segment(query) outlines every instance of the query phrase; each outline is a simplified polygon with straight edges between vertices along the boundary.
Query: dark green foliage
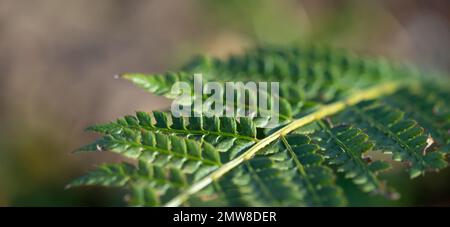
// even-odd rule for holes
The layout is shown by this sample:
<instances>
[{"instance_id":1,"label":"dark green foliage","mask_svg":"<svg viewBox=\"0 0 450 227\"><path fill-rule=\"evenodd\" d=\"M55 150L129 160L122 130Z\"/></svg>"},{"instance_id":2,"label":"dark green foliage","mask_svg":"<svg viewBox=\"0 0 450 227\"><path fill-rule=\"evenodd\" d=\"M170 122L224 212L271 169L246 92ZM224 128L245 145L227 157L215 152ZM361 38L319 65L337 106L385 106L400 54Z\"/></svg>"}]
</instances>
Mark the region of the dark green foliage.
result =
<instances>
[{"instance_id":1,"label":"dark green foliage","mask_svg":"<svg viewBox=\"0 0 450 227\"><path fill-rule=\"evenodd\" d=\"M225 60L212 58L198 57L183 67L181 72L154 75L140 74L124 74L124 78L152 93L174 99L170 92L173 84L178 81L193 83L193 74L202 73L207 81L280 81L280 112L276 116L281 120L279 125L271 129L264 129L268 119L260 118L195 117L177 118L162 112L147 113L138 111L135 116L127 116L114 122L88 127L89 131L100 133L103 137L78 151L112 151L138 161L138 165L124 164L109 164L101 166L71 183L69 187L93 185L124 187L129 190L128 203L138 206L158 206L167 204L233 206L342 206L347 204L344 192L336 180L340 176L350 178L362 191L381 195L393 200L399 196L379 174L391 168L391 162L397 161L405 164L412 178L424 175L428 170L437 171L447 166L446 155L450 150L450 116L448 83L437 84L416 71L404 66L392 64L382 59L362 58L351 53L317 46L303 48L269 47L250 50L242 55L232 56ZM378 92L387 87L394 90L373 94L369 92ZM289 129L291 125L296 128L286 133L277 130ZM339 110L329 114L322 114L330 109ZM258 150L247 157L253 148ZM300 120L313 119L303 124ZM271 139L269 143L265 144L266 139Z\"/></svg>"}]
</instances>

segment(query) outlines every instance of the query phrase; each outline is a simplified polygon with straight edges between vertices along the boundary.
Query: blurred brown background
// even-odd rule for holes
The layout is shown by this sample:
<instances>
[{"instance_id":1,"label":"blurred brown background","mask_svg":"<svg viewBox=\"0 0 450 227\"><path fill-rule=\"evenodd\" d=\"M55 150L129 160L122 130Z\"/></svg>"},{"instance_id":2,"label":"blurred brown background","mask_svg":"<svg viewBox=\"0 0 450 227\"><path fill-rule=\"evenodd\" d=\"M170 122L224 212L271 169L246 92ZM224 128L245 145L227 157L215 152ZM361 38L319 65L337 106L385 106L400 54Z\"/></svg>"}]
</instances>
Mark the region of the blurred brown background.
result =
<instances>
[{"instance_id":1,"label":"blurred brown background","mask_svg":"<svg viewBox=\"0 0 450 227\"><path fill-rule=\"evenodd\" d=\"M166 100L147 94L125 82L113 79L113 75L122 72L161 72L167 70L174 70L193 55L203 53L218 56L225 56L256 44L264 43L287 44L298 42L319 42L371 54L387 56L393 59L408 60L420 66L449 73L450 69L450 1L403 0L383 1L334 1L318 0L304 1L286 0L280 1L258 0L247 1L191 0L100 0L96 1L82 0L0 0L0 205L33 206L50 206L121 205L120 191L97 189L82 189L64 190L64 186L73 178L80 175L98 163L118 160L118 156L107 154L95 154L73 155L69 153L79 146L90 142L96 136L83 132L84 127L94 123L110 121L136 110L150 111L167 105ZM403 199L395 204L419 205L450 205L449 185L444 179L450 179L448 172L445 177L417 180L412 183L398 182L408 189ZM360 198L355 205L375 198Z\"/></svg>"}]
</instances>

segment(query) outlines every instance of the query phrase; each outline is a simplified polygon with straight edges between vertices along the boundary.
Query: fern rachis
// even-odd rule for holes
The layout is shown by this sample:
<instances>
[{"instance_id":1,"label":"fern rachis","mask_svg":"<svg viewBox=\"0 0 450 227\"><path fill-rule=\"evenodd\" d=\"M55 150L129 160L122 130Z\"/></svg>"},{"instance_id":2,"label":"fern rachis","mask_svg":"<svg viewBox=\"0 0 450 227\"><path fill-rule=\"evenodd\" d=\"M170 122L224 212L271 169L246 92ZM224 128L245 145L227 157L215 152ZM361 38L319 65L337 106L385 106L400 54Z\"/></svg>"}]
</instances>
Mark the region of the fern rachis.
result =
<instances>
[{"instance_id":1,"label":"fern rachis","mask_svg":"<svg viewBox=\"0 0 450 227\"><path fill-rule=\"evenodd\" d=\"M137 167L127 164L106 165L75 181L68 186L96 185L126 187L130 189L130 205L164 205L168 206L218 204L239 205L339 206L344 204L345 199L332 169L342 172L364 191L395 197L393 189L389 188L377 175L389 168L389 164L381 160L367 162L366 152L380 150L392 153L394 160L410 163L410 177L416 177L431 169L441 169L447 166L445 158L450 143L449 128L450 116L445 99L434 104L432 100L442 100L436 95L421 101L432 107L439 106L439 111L428 111L422 108L404 104L410 95L422 100L424 86L432 86L437 93L448 95L447 88L440 88L418 76L409 76L414 73L407 68L392 66L385 62L372 59L363 60L332 50L318 48L306 49L267 48L251 51L242 56L234 56L227 60L198 58L183 68L184 72L159 75L125 74L124 78L153 93L171 98L170 85L177 81L193 82L189 74L204 72L208 80L226 81L241 78L250 81L276 80L281 82L280 125L274 130L263 129L264 121L256 118L198 117L178 118L156 111L153 117L143 111L108 124L92 126L89 130L101 133L105 136L90 145L83 147L79 151L109 150L140 161ZM260 201L256 201L255 195L260 195ZM429 126L425 130L419 124Z\"/></svg>"}]
</instances>

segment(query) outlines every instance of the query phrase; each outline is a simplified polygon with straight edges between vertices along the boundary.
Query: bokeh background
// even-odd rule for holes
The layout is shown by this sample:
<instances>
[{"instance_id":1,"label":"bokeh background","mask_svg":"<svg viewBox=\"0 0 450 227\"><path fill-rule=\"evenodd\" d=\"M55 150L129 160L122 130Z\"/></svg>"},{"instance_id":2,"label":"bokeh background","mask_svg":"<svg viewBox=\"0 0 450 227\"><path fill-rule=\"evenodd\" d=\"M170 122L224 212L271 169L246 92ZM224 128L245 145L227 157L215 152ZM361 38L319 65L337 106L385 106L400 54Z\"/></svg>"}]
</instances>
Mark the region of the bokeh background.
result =
<instances>
[{"instance_id":1,"label":"bokeh background","mask_svg":"<svg viewBox=\"0 0 450 227\"><path fill-rule=\"evenodd\" d=\"M450 74L450 1L410 0L374 1L364 0L342 1L318 0L303 1L293 0L126 0L39 0L0 0L0 206L123 206L122 191L91 188L64 190L64 186L72 179L84 173L98 163L120 161L120 157L105 153L73 155L72 150L91 141L96 136L83 132L84 127L97 122L106 122L138 110L151 111L168 105L167 100L150 95L124 81L114 79L113 75L123 72L159 72L175 69L192 56L200 53L221 57L238 52L257 44L321 43L373 55L383 55L395 60L408 61L422 67ZM403 195L402 199L394 202L378 197L370 197L357 192L351 193L351 205L450 205L450 171L439 174L430 173L428 177L410 181L403 171L388 175Z\"/></svg>"}]
</instances>

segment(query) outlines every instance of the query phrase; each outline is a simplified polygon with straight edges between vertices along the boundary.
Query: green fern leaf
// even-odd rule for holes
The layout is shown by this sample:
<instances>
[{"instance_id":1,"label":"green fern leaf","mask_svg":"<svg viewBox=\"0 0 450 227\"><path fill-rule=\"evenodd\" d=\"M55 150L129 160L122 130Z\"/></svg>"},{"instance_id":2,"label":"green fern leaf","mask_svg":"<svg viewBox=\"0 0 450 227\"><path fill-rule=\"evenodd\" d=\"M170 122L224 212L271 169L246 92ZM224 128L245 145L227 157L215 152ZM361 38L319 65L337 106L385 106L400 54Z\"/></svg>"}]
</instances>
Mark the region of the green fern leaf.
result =
<instances>
[{"instance_id":1,"label":"green fern leaf","mask_svg":"<svg viewBox=\"0 0 450 227\"><path fill-rule=\"evenodd\" d=\"M346 204L345 193L336 179L342 176L350 178L364 191L383 195L394 200L396 194L378 174L391 168L384 159L368 160L368 153L380 151L391 154L393 159L407 164L411 178L421 175L430 170L439 170L447 166L446 156L450 151L450 111L448 104L450 93L444 82L439 85L411 68L376 58L362 58L349 52L318 46L300 48L267 46L250 50L243 54L231 56L227 59L200 57L183 66L181 72L160 74L125 74L121 76L151 93L174 99L175 95L171 93L172 85L176 82L194 83L193 73L202 73L206 81L224 82L229 81L271 81L280 82L280 111L272 115L280 120L278 125L267 129L268 118L255 117L250 118L210 117L202 110L195 110L199 116L185 118L172 116L162 112L154 112L153 116L144 112L137 112L135 116L126 116L114 122L91 126L87 130L101 133L102 137L93 143L83 147L77 151L111 151L137 161L139 165L123 164L112 164L104 165L71 183L68 187L96 185L128 188L127 200L131 205L144 206L216 205L223 206L341 206ZM250 110L260 113L265 110L258 107L244 106ZM227 104L227 107L237 107L237 103Z\"/></svg>"}]
</instances>

